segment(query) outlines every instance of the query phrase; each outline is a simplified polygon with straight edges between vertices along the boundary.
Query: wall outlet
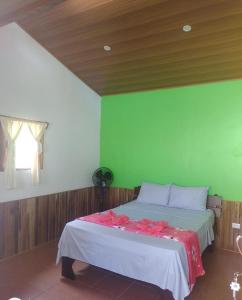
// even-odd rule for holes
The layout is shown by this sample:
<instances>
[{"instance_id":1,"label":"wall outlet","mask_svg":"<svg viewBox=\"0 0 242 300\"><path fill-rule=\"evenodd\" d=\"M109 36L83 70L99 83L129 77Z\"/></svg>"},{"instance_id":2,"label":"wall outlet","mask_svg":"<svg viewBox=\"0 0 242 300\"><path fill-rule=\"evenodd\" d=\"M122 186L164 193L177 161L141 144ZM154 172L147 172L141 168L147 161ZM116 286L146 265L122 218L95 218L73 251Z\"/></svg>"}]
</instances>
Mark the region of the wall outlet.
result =
<instances>
[{"instance_id":1,"label":"wall outlet","mask_svg":"<svg viewBox=\"0 0 242 300\"><path fill-rule=\"evenodd\" d=\"M235 229L240 229L240 224L238 223L232 223L232 228Z\"/></svg>"}]
</instances>

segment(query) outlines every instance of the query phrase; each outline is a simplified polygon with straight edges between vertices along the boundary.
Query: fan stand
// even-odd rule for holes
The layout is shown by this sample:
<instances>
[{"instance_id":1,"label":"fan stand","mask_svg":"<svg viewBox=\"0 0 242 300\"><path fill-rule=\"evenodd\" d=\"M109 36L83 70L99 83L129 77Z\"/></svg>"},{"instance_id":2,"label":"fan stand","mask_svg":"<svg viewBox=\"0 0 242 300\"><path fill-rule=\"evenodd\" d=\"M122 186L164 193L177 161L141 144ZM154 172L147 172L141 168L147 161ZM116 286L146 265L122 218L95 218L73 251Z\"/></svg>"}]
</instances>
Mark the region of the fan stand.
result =
<instances>
[{"instance_id":1,"label":"fan stand","mask_svg":"<svg viewBox=\"0 0 242 300\"><path fill-rule=\"evenodd\" d=\"M109 187L97 187L97 196L98 202L99 206L98 204L98 209L99 211L103 211L106 210L106 201L105 201L107 198L107 194Z\"/></svg>"}]
</instances>

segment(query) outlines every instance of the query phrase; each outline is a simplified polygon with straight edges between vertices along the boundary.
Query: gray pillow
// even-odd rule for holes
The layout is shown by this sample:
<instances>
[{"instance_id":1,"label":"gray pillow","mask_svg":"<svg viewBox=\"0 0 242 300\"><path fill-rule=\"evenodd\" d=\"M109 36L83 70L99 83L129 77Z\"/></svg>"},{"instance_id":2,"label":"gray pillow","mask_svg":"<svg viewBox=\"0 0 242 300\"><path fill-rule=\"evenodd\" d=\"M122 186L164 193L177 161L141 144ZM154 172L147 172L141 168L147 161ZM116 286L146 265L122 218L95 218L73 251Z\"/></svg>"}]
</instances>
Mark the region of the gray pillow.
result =
<instances>
[{"instance_id":1,"label":"gray pillow","mask_svg":"<svg viewBox=\"0 0 242 300\"><path fill-rule=\"evenodd\" d=\"M142 183L142 184L137 200L139 202L151 204L166 205L168 204L169 198L171 184L165 185L156 184L150 183Z\"/></svg>"},{"instance_id":2,"label":"gray pillow","mask_svg":"<svg viewBox=\"0 0 242 300\"><path fill-rule=\"evenodd\" d=\"M168 206L172 207L188 209L195 210L205 210L206 208L206 204L208 192L208 187L180 187L172 184L170 192L170 196Z\"/></svg>"}]
</instances>

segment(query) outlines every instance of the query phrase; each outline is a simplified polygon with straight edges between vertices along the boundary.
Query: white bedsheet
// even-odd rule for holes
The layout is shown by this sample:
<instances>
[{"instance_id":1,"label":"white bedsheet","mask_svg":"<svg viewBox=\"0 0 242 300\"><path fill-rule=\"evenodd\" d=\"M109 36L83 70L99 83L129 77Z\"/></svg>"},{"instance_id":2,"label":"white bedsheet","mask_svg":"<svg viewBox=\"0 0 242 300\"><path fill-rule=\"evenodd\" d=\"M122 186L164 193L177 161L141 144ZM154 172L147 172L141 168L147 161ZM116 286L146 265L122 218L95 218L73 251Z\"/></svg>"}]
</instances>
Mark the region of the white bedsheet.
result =
<instances>
[{"instance_id":1,"label":"white bedsheet","mask_svg":"<svg viewBox=\"0 0 242 300\"><path fill-rule=\"evenodd\" d=\"M190 292L188 282L188 266L186 253L183 245L176 241L123 231L113 228L78 220L75 220L66 224L60 239L57 257L57 264L61 257L65 256L91 264L126 276L154 284L163 289L167 289L171 291L175 300L183 300ZM139 203L133 201L114 209L115 212L125 214L134 219L149 218L155 220L167 220L171 226L177 226L196 231L198 235L202 251L214 240L213 225L214 221L213 212L209 210L203 211L193 211L189 210L172 208L148 204Z\"/></svg>"}]
</instances>

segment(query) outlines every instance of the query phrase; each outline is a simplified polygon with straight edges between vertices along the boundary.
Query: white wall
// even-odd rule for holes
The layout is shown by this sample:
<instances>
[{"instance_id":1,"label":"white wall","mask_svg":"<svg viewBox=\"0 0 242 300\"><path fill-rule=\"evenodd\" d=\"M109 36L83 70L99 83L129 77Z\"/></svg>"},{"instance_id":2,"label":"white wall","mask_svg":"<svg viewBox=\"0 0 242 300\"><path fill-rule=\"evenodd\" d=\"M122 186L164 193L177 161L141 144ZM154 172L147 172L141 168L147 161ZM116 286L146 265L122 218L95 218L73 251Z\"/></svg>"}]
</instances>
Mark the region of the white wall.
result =
<instances>
[{"instance_id":1,"label":"white wall","mask_svg":"<svg viewBox=\"0 0 242 300\"><path fill-rule=\"evenodd\" d=\"M16 24L13 23L0 28L0 114L50 122L45 138L44 169L41 173L41 184L37 186L32 186L30 171L17 171L17 188L13 190L5 190L4 181L3 173L0 173L0 201L5 201L25 198L33 196L42 195L85 187L92 185L91 178L92 173L99 164L100 107L100 96L87 86L42 47Z\"/></svg>"}]
</instances>

